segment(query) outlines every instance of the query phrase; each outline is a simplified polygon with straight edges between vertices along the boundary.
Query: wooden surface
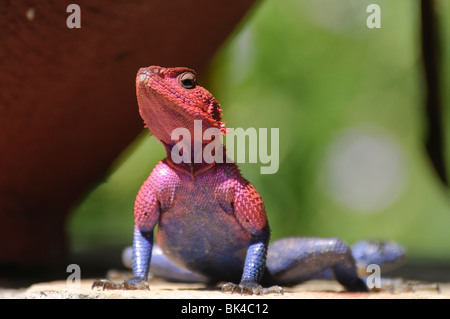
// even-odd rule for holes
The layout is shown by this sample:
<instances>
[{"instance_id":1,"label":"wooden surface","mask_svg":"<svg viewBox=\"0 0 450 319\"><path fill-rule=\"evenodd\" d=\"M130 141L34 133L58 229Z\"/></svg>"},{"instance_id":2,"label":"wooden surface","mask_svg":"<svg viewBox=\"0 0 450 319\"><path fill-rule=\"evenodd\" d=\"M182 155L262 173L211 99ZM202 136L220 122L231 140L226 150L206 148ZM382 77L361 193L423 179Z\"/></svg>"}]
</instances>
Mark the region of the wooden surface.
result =
<instances>
[{"instance_id":1,"label":"wooden surface","mask_svg":"<svg viewBox=\"0 0 450 319\"><path fill-rule=\"evenodd\" d=\"M254 298L267 299L388 299L446 299L450 298L450 283L440 283L441 290L440 292L434 289L420 289L415 292L408 292L402 291L393 293L389 292L353 293L344 292L339 284L333 281L324 281L320 280L312 281L299 285L285 289L284 295L273 294L261 296L242 296L237 293L232 294L228 293L221 293L219 286L216 288L205 288L205 286L197 284L171 283L155 279L150 280L150 290L146 291L103 291L100 289L91 289L93 279L86 279L81 281L81 288L70 288L65 281L59 281L35 284L26 289L0 289L0 298L19 298L42 299L132 299L136 298L141 299L250 299Z\"/></svg>"}]
</instances>

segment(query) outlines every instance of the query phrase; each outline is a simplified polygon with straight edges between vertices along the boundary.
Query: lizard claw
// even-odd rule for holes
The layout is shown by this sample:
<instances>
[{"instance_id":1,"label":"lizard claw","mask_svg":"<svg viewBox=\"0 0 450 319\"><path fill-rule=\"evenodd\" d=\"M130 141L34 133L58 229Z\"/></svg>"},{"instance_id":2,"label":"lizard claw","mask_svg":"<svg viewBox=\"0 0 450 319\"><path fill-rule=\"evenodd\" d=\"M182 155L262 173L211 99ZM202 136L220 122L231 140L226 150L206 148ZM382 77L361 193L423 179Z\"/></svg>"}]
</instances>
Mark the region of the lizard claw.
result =
<instances>
[{"instance_id":1,"label":"lizard claw","mask_svg":"<svg viewBox=\"0 0 450 319\"><path fill-rule=\"evenodd\" d=\"M236 290L240 290L241 295L246 294L262 295L272 293L284 294L283 288L279 286L273 286L265 288L255 282L251 281L243 281L239 284L235 284L230 282L226 283L222 287L222 292L230 291L232 295Z\"/></svg>"},{"instance_id":2,"label":"lizard claw","mask_svg":"<svg viewBox=\"0 0 450 319\"><path fill-rule=\"evenodd\" d=\"M122 283L115 282L111 280L107 279L105 279L95 280L92 285L91 288L92 289L96 287L101 287L103 291L104 289L110 290L149 290L149 286L147 281L137 277L134 277Z\"/></svg>"}]
</instances>

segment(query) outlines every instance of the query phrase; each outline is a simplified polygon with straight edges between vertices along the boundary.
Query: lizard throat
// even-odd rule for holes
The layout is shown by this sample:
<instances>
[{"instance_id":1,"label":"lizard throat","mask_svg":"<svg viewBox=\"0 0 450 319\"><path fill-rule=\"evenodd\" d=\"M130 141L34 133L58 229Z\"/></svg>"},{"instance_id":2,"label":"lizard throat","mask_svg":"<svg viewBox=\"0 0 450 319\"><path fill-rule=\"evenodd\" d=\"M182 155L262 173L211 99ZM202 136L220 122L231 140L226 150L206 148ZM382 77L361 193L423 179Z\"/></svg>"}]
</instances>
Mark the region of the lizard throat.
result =
<instances>
[{"instance_id":1,"label":"lizard throat","mask_svg":"<svg viewBox=\"0 0 450 319\"><path fill-rule=\"evenodd\" d=\"M166 160L168 164L176 170L189 175L192 177L199 175L212 168L216 165L221 163L225 163L226 159L226 151L225 147L221 143L218 147L218 152L211 155L211 157L205 156L204 157L205 145L202 145L200 152L201 154L192 147L189 154L184 153L183 150L178 149L176 145L172 143L168 144L163 142L164 148L165 146L167 156L165 160Z\"/></svg>"}]
</instances>

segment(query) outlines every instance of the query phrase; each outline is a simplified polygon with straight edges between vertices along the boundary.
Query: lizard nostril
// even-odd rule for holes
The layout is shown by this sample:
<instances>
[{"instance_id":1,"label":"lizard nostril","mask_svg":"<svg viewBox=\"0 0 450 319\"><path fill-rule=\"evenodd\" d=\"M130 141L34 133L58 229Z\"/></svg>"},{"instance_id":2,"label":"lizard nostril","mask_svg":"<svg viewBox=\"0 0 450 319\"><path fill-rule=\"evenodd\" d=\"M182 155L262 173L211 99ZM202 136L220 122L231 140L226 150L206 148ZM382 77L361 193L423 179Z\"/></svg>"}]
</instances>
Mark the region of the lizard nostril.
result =
<instances>
[{"instance_id":1,"label":"lizard nostril","mask_svg":"<svg viewBox=\"0 0 450 319\"><path fill-rule=\"evenodd\" d=\"M137 77L137 81L138 83L141 82L146 82L149 77L150 76L146 73L148 72L142 71L144 72L140 72Z\"/></svg>"}]
</instances>

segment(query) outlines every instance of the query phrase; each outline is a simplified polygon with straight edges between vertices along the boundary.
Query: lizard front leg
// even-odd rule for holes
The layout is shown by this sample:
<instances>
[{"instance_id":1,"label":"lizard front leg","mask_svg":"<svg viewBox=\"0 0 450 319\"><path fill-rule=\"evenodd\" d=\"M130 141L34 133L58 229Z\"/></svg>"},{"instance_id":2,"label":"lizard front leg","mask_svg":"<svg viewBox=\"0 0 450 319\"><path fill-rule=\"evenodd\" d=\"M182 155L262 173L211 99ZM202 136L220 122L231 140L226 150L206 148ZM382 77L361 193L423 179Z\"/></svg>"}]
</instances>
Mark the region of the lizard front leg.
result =
<instances>
[{"instance_id":1,"label":"lizard front leg","mask_svg":"<svg viewBox=\"0 0 450 319\"><path fill-rule=\"evenodd\" d=\"M227 283L222 287L222 291L239 291L242 293L258 294L273 293L283 293L283 289L278 286L263 288L259 283L266 267L266 258L270 234L270 230L266 215L264 204L259 194L252 184L242 177L235 166L228 166L232 169L225 175L229 177L226 183L222 184L223 188L216 191L219 194L226 193L221 204L224 209L229 213L234 215L237 221L241 226L250 236L250 243L246 255L241 280L239 284L231 283ZM226 202L231 203L227 206Z\"/></svg>"},{"instance_id":2,"label":"lizard front leg","mask_svg":"<svg viewBox=\"0 0 450 319\"><path fill-rule=\"evenodd\" d=\"M279 293L283 294L283 290L280 286L262 287L259 283L264 272L267 249L267 240L261 239L262 240L257 240L249 246L246 256L242 278L240 283L236 284L229 282L222 286L222 292L229 291L232 293L237 290L242 294L247 293L259 295L270 293Z\"/></svg>"},{"instance_id":3,"label":"lizard front leg","mask_svg":"<svg viewBox=\"0 0 450 319\"><path fill-rule=\"evenodd\" d=\"M147 279L149 271L153 244L153 231L158 221L160 214L160 203L157 198L158 183L161 179L161 170L158 165L152 172L149 177L144 183L140 189L136 198L134 209L135 222L133 242L133 262L132 266L133 274L132 278L122 283L118 283L107 279L95 280L91 288L98 287L105 289L148 289L148 284Z\"/></svg>"},{"instance_id":4,"label":"lizard front leg","mask_svg":"<svg viewBox=\"0 0 450 319\"><path fill-rule=\"evenodd\" d=\"M153 245L153 230L147 231L139 229L139 226L135 226L133 245L133 262L132 266L133 276L132 278L124 282L125 289L148 289L148 276L150 265L151 256Z\"/></svg>"},{"instance_id":5,"label":"lizard front leg","mask_svg":"<svg viewBox=\"0 0 450 319\"><path fill-rule=\"evenodd\" d=\"M107 279L94 280L92 288L99 287L104 290L107 289L111 290L118 289L132 290L141 289L147 289L149 288L147 279L150 262L153 243L153 231L141 231L138 226L135 225L133 245L133 262L132 267L133 273L133 277L121 283L120 283Z\"/></svg>"}]
</instances>

